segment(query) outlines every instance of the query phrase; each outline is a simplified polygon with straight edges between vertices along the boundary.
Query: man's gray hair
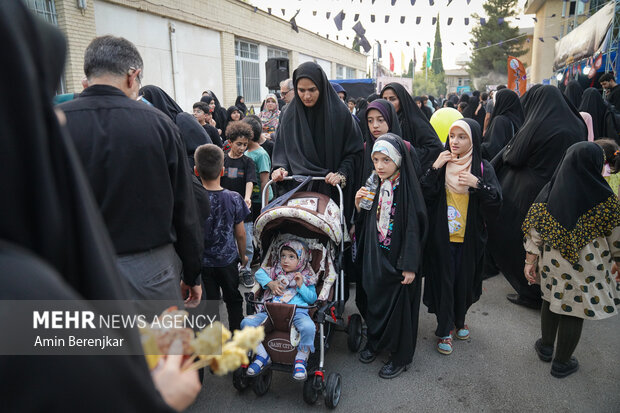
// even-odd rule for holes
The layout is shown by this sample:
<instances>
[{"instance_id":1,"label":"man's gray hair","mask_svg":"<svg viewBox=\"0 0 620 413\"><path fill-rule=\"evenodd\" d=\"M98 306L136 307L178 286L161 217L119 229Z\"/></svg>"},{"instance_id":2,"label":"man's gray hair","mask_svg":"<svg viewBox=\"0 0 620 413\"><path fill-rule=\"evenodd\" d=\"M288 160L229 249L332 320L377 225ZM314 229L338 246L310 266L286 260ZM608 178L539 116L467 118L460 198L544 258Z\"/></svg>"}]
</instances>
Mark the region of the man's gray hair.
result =
<instances>
[{"instance_id":1,"label":"man's gray hair","mask_svg":"<svg viewBox=\"0 0 620 413\"><path fill-rule=\"evenodd\" d=\"M280 82L280 88L281 90L284 86L285 87L289 90L290 90L294 89L294 85L292 80L291 77Z\"/></svg>"},{"instance_id":2,"label":"man's gray hair","mask_svg":"<svg viewBox=\"0 0 620 413\"><path fill-rule=\"evenodd\" d=\"M85 51L84 64L84 72L87 78L96 77L108 74L123 76L131 69L139 69L143 68L143 61L137 49L134 44L124 38L108 35L97 37L92 40Z\"/></svg>"}]
</instances>

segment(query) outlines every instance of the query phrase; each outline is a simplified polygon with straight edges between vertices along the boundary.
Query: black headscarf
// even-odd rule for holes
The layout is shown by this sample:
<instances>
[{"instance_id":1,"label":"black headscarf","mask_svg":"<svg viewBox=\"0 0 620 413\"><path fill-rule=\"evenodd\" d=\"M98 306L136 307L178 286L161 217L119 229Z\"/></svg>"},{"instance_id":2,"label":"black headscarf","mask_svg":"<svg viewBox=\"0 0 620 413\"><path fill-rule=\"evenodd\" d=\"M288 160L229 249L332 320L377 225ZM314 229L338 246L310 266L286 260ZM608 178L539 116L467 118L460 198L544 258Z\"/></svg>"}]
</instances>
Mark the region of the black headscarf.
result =
<instances>
[{"instance_id":1,"label":"black headscarf","mask_svg":"<svg viewBox=\"0 0 620 413\"><path fill-rule=\"evenodd\" d=\"M5 195L0 200L0 299L56 299L127 300L126 283L117 272L115 265L115 253L74 146L60 125L52 105L52 98L62 73L67 49L61 31L29 13L24 2L0 2L0 50L9 63L0 66L0 87L2 94L0 101L0 186ZM4 386L2 407L7 411L62 411L73 405L75 409L88 410L94 406L103 411L117 410L133 411L145 408L151 411L170 411L155 389L143 356L117 356L111 357L89 356L0 356L0 381ZM128 335L128 345L140 345L138 336ZM75 393L89 401L89 406L75 399ZM84 371L97 371L88 380L84 380ZM31 373L36 371L46 371L45 375ZM73 391L63 392L63 385Z\"/></svg>"},{"instance_id":2,"label":"black headscarf","mask_svg":"<svg viewBox=\"0 0 620 413\"><path fill-rule=\"evenodd\" d=\"M361 133L359 127L330 84L321 67L312 61L299 66L293 73L293 80L295 88L295 96L281 116L279 126L276 135L284 139L276 139L273 155L273 168L282 167L294 175L324 176L331 172L342 172L349 180L354 174L354 157L359 155L363 148ZM315 105L309 108L304 105L297 93L297 83L302 78L309 78L319 89L319 97Z\"/></svg>"},{"instance_id":3,"label":"black headscarf","mask_svg":"<svg viewBox=\"0 0 620 413\"><path fill-rule=\"evenodd\" d=\"M608 105L603 99L598 90L594 88L588 88L583 93L581 104L579 107L579 112L586 112L590 114L592 118L593 131L595 139L606 137L617 140L618 142L618 134L615 128L615 124L613 114L610 110Z\"/></svg>"},{"instance_id":4,"label":"black headscarf","mask_svg":"<svg viewBox=\"0 0 620 413\"><path fill-rule=\"evenodd\" d=\"M578 108L580 107L583 93L583 89L577 80L572 80L568 82L568 83L563 93L574 106Z\"/></svg>"},{"instance_id":5,"label":"black headscarf","mask_svg":"<svg viewBox=\"0 0 620 413\"><path fill-rule=\"evenodd\" d=\"M480 100L479 96L472 96L469 101L468 105L463 114L465 118L470 118L475 120L480 125L481 131L484 127L484 122L486 114L486 110L484 105L481 105L479 109L477 108L480 104Z\"/></svg>"},{"instance_id":6,"label":"black headscarf","mask_svg":"<svg viewBox=\"0 0 620 413\"><path fill-rule=\"evenodd\" d=\"M535 92L537 89L543 86L542 84L535 84L528 90L526 92L523 96L520 97L522 108L523 108L524 116L527 116L529 108L529 102L531 98L531 97Z\"/></svg>"},{"instance_id":7,"label":"black headscarf","mask_svg":"<svg viewBox=\"0 0 620 413\"><path fill-rule=\"evenodd\" d=\"M484 159L491 160L496 156L518 131L524 122L524 116L519 97L514 91L506 88L497 92L495 96L495 104L491 119L490 124L483 139L482 150Z\"/></svg>"},{"instance_id":8,"label":"black headscarf","mask_svg":"<svg viewBox=\"0 0 620 413\"><path fill-rule=\"evenodd\" d=\"M442 144L429 121L414 101L411 96L401 84L397 83L389 83L381 91L382 96L386 89L391 89L398 96L400 109L398 116L402 132L402 138L408 141L414 146L419 157L422 171L426 171L432 164L442 150Z\"/></svg>"},{"instance_id":9,"label":"black headscarf","mask_svg":"<svg viewBox=\"0 0 620 413\"><path fill-rule=\"evenodd\" d=\"M209 105L213 100L215 103L215 107L212 113L213 118L216 122L217 128L222 129L222 135L225 135L226 117L226 110L220 107L217 99L210 95L206 95L201 97L201 101Z\"/></svg>"},{"instance_id":10,"label":"black headscarf","mask_svg":"<svg viewBox=\"0 0 620 413\"><path fill-rule=\"evenodd\" d=\"M569 148L549 183L541 191L529 211L522 228L526 235L532 227L538 231L545 243L560 251L561 255L574 265L578 262L578 254L581 249L595 239L604 235L620 225L620 205L617 198L601 174L605 159L603 148L592 142L579 142Z\"/></svg>"},{"instance_id":11,"label":"black headscarf","mask_svg":"<svg viewBox=\"0 0 620 413\"><path fill-rule=\"evenodd\" d=\"M364 117L361 121L367 125L367 115L369 111L373 109L379 111L388 125L388 132L396 135L400 137L402 133L395 108L389 101L382 99L377 99L370 103L365 112ZM361 187L374 168L371 157L371 151L375 141L375 137L369 129L368 136L365 136L365 141L364 146L365 148L360 185Z\"/></svg>"},{"instance_id":12,"label":"black headscarf","mask_svg":"<svg viewBox=\"0 0 620 413\"><path fill-rule=\"evenodd\" d=\"M469 104L470 100L470 96L464 93L464 94L461 95L458 101L458 103L462 103L463 102Z\"/></svg>"},{"instance_id":13,"label":"black headscarf","mask_svg":"<svg viewBox=\"0 0 620 413\"><path fill-rule=\"evenodd\" d=\"M240 102L242 101L240 100L245 98L242 96L238 96L235 102L235 106L237 106L244 116L246 115L248 111L247 107L244 102Z\"/></svg>"},{"instance_id":14,"label":"black headscarf","mask_svg":"<svg viewBox=\"0 0 620 413\"><path fill-rule=\"evenodd\" d=\"M185 146L190 167L194 167L194 153L197 147L209 143L213 143L207 132L192 115L183 112L179 105L162 89L157 86L151 85L146 85L139 90L141 94L158 109L168 116L179 128L180 134Z\"/></svg>"},{"instance_id":15,"label":"black headscarf","mask_svg":"<svg viewBox=\"0 0 620 413\"><path fill-rule=\"evenodd\" d=\"M228 108L226 112L226 119L225 128L227 127L229 123L233 121L231 117L232 113L236 111L240 113L240 119L238 120L242 120L245 116L244 113L240 110L238 106L234 105ZM222 131L225 132L225 129Z\"/></svg>"}]
</instances>

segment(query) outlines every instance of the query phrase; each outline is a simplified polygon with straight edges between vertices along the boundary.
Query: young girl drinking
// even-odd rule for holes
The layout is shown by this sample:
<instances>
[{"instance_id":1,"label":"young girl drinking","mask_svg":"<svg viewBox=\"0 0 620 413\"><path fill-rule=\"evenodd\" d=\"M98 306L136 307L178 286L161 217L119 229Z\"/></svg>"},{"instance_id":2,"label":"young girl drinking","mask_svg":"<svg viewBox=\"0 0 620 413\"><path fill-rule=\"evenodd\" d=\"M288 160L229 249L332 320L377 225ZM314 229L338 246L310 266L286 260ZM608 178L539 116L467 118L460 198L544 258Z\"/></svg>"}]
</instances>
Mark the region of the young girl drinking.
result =
<instances>
[{"instance_id":1,"label":"young girl drinking","mask_svg":"<svg viewBox=\"0 0 620 413\"><path fill-rule=\"evenodd\" d=\"M372 148L372 159L380 184L370 210L360 208L361 199L369 195L367 188L363 187L356 194L355 203L358 214L356 225L361 224L358 252L363 257L362 268L362 284L368 299L368 305L366 317L368 341L359 358L362 363L373 362L380 350L390 351L390 360L380 369L379 376L388 379L398 376L412 361L416 344L421 287L421 280L417 275L421 265L422 251L427 228L426 210L409 151L401 138L389 132L376 140Z\"/></svg>"},{"instance_id":2,"label":"young girl drinking","mask_svg":"<svg viewBox=\"0 0 620 413\"><path fill-rule=\"evenodd\" d=\"M424 302L430 312L436 314L438 326L435 333L438 337L437 350L442 354L449 355L452 351L452 329L456 327L456 337L464 341L471 336L465 321L467 310L481 296L484 254L487 236L485 223L498 213L502 201L501 190L493 168L488 161L482 159L481 148L481 130L479 124L471 119L460 119L451 125L446 147L420 181L429 212L430 231L424 262L425 285Z\"/></svg>"},{"instance_id":3,"label":"young girl drinking","mask_svg":"<svg viewBox=\"0 0 620 413\"><path fill-rule=\"evenodd\" d=\"M309 264L310 256L309 248L302 242L298 240L285 241L280 247L277 260L271 268L259 269L255 274L256 281L265 289L264 301L270 300L293 305L306 306L312 305L318 299L315 287L318 277L314 272ZM307 309L296 308L293 323L300 335L300 341L294 367L293 377L298 380L305 380L307 376L307 360L310 352L314 352L315 325L308 313ZM247 369L247 376L254 376L258 374L267 366L271 365L271 360L262 343L258 347L253 363ZM241 323L242 330L245 326L259 326L267 319L267 313L263 311L257 314L246 317Z\"/></svg>"}]
</instances>

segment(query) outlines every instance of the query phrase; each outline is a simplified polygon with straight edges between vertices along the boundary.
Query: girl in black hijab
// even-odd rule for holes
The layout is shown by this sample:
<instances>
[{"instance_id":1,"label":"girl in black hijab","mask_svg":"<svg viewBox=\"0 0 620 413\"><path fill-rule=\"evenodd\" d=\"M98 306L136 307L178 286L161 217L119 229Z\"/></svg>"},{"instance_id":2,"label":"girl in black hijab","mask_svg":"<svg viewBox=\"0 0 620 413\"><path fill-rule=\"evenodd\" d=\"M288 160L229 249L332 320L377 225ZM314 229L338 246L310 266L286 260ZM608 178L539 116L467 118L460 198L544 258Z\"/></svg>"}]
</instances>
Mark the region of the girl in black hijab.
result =
<instances>
[{"instance_id":1,"label":"girl in black hijab","mask_svg":"<svg viewBox=\"0 0 620 413\"><path fill-rule=\"evenodd\" d=\"M463 114L465 118L473 119L479 123L481 130L484 126L484 119L486 115L486 110L480 101L479 95L477 96L472 96L469 100L467 108Z\"/></svg>"},{"instance_id":2,"label":"girl in black hijab","mask_svg":"<svg viewBox=\"0 0 620 413\"><path fill-rule=\"evenodd\" d=\"M237 106L241 112L243 116L246 116L248 112L247 106L245 105L244 98L243 96L238 96L235 102L235 106Z\"/></svg>"},{"instance_id":3,"label":"girl in black hijab","mask_svg":"<svg viewBox=\"0 0 620 413\"><path fill-rule=\"evenodd\" d=\"M211 102L213 102L215 106L213 106L212 116L216 123L216 128L221 130L220 135L224 138L221 140L225 140L225 133L226 119L227 115L226 110L219 106L219 102L211 95L206 95L201 97L201 101L206 103L207 105L211 105Z\"/></svg>"},{"instance_id":4,"label":"girl in black hijab","mask_svg":"<svg viewBox=\"0 0 620 413\"><path fill-rule=\"evenodd\" d=\"M577 80L572 80L568 82L568 83L563 93L573 105L577 108L579 108L581 104L583 92L583 89Z\"/></svg>"},{"instance_id":5,"label":"girl in black hijab","mask_svg":"<svg viewBox=\"0 0 620 413\"><path fill-rule=\"evenodd\" d=\"M3 39L0 49L10 63L0 66L0 88L3 92L0 101L0 186L4 195L0 203L0 300L128 300L127 285L115 268L115 252L72 141L66 136L52 105L52 99L63 69L66 52L65 40L59 30L30 14L23 2L0 2L0 35ZM42 355L38 356L0 356L0 381L3 385L2 410L63 412L73 410L173 412L162 398L162 394L155 387L143 356L58 356ZM180 411L189 404L200 389L197 375L184 387L191 396L188 404L176 406ZM129 348L140 348L139 336L129 333L125 338Z\"/></svg>"},{"instance_id":6,"label":"girl in black hijab","mask_svg":"<svg viewBox=\"0 0 620 413\"><path fill-rule=\"evenodd\" d=\"M242 120L245 116L243 112L235 105L233 105L228 108L226 112L226 121L225 126L223 131L225 134L225 130L227 126L230 122Z\"/></svg>"},{"instance_id":7,"label":"girl in black hijab","mask_svg":"<svg viewBox=\"0 0 620 413\"><path fill-rule=\"evenodd\" d=\"M362 267L363 287L368 298L368 307L366 319L368 330L368 342L359 357L364 364L374 361L378 352L385 350L390 351L390 359L379 372L381 378L393 378L405 370L412 361L416 345L421 287L421 279L419 272L421 268L422 252L427 232L426 208L409 153L403 140L391 132L377 139L373 147L374 164L381 183L370 210L360 209L357 221L362 225L363 231L358 241L358 253L364 256ZM359 201L369 193L363 187L356 193L356 207L359 208Z\"/></svg>"},{"instance_id":8,"label":"girl in black hijab","mask_svg":"<svg viewBox=\"0 0 620 413\"><path fill-rule=\"evenodd\" d=\"M194 166L194 153L197 147L204 144L213 143L211 139L205 130L192 115L184 112L176 102L162 89L153 85L148 85L141 88L139 93L158 109L168 116L179 128L181 136L185 145L188 161L191 168Z\"/></svg>"},{"instance_id":9,"label":"girl in black hijab","mask_svg":"<svg viewBox=\"0 0 620 413\"><path fill-rule=\"evenodd\" d=\"M610 138L620 143L620 140L615 125L614 115L606 104L598 90L594 88L588 88L583 93L581 104L578 108L580 112L586 112L590 114L592 118L592 122L594 137L594 139L605 138Z\"/></svg>"},{"instance_id":10,"label":"girl in black hijab","mask_svg":"<svg viewBox=\"0 0 620 413\"><path fill-rule=\"evenodd\" d=\"M523 125L511 141L492 161L502 189L503 203L499 218L488 222L489 241L487 247L495 263L518 294L509 294L507 298L512 302L534 308L540 308L540 286L528 285L522 273L525 256L522 246L522 235L520 227L532 203L544 185L548 183L566 151L572 144L586 140L587 130L584 121L576 110L566 102L558 88L547 84L536 89L530 96L527 104L529 108Z\"/></svg>"},{"instance_id":11,"label":"girl in black hijab","mask_svg":"<svg viewBox=\"0 0 620 413\"><path fill-rule=\"evenodd\" d=\"M293 73L295 96L281 116L277 131L273 153L273 168L272 179L277 182L287 175L324 176L327 184L334 185L338 183L344 187L355 179L356 166L358 167L363 148L363 143L359 126L331 86L321 67L314 62L307 62L300 65ZM331 195L331 190L322 185L320 191ZM348 201L347 213L351 212L351 201ZM347 199L352 199L352 192Z\"/></svg>"},{"instance_id":12,"label":"girl in black hijab","mask_svg":"<svg viewBox=\"0 0 620 413\"><path fill-rule=\"evenodd\" d=\"M397 83L390 83L385 86L381 92L381 97L391 102L397 111L398 117L402 132L402 139L410 142L415 148L420 160L422 171L426 171L434 161L442 150L442 144L429 121L414 101L411 96L401 84Z\"/></svg>"},{"instance_id":13,"label":"girl in black hijab","mask_svg":"<svg viewBox=\"0 0 620 413\"><path fill-rule=\"evenodd\" d=\"M456 338L466 340L471 336L465 321L466 313L470 306L479 300L482 290L484 253L487 239L486 222L497 217L502 201L501 189L493 168L488 161L481 158L481 129L474 119L462 119L454 122L450 129L445 151L441 153L433 165L420 180L429 213L429 224L430 232L425 251L424 270L425 279L424 303L437 317L437 328L435 333L438 338L437 348L440 353L447 355L452 353L452 329L456 326Z\"/></svg>"},{"instance_id":14,"label":"girl in black hijab","mask_svg":"<svg viewBox=\"0 0 620 413\"><path fill-rule=\"evenodd\" d=\"M515 92L509 89L502 89L495 94L495 104L489 127L484 136L482 146L482 154L483 158L490 161L495 157L514 136L522 125L524 121L524 116L519 97Z\"/></svg>"},{"instance_id":15,"label":"girl in black hijab","mask_svg":"<svg viewBox=\"0 0 620 413\"><path fill-rule=\"evenodd\" d=\"M541 314L542 337L534 344L540 360L550 362L555 353L550 373L556 377L564 377L578 370L578 362L572 355L579 341L584 320L596 320L605 319L617 314L620 303L620 276L617 271L620 260L620 203L601 174L605 159L603 151L597 144L589 142L579 142L569 148L551 180L542 190L529 210L522 227L525 237L524 244L527 254L523 271L529 283L541 283L543 295L543 304Z\"/></svg>"}]
</instances>

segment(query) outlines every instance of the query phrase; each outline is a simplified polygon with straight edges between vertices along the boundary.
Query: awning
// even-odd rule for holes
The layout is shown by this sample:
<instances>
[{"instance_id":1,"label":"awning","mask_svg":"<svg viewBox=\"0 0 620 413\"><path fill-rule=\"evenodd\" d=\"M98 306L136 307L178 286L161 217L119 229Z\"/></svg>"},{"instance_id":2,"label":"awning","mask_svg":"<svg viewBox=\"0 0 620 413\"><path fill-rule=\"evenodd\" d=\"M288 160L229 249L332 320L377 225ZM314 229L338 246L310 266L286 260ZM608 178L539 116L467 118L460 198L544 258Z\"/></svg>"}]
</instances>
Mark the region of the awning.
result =
<instances>
[{"instance_id":1,"label":"awning","mask_svg":"<svg viewBox=\"0 0 620 413\"><path fill-rule=\"evenodd\" d=\"M614 15L615 7L614 2L610 2L591 17L556 43L555 50L554 70L567 66L574 62L593 55L601 50L607 34L611 27Z\"/></svg>"}]
</instances>

